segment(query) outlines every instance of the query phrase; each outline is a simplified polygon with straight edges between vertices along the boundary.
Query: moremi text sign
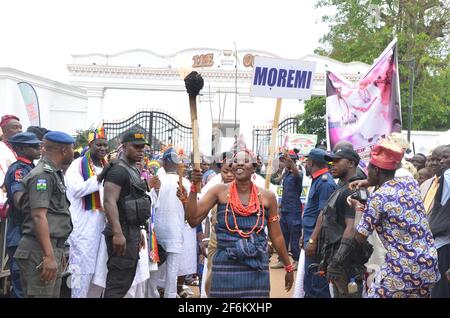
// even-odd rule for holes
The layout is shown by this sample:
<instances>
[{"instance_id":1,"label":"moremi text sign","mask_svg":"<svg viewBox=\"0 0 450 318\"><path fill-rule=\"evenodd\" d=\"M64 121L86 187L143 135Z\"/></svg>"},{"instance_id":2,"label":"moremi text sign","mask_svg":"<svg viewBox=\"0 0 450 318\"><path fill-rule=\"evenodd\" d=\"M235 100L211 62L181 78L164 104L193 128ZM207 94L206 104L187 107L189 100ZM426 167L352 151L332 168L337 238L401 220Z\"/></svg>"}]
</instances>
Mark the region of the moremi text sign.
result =
<instances>
[{"instance_id":1,"label":"moremi text sign","mask_svg":"<svg viewBox=\"0 0 450 318\"><path fill-rule=\"evenodd\" d=\"M251 87L251 95L257 97L267 97L289 99L298 99L307 100L311 98L316 63L314 62L293 60L277 59L259 56L255 56L254 65L254 69Z\"/></svg>"}]
</instances>

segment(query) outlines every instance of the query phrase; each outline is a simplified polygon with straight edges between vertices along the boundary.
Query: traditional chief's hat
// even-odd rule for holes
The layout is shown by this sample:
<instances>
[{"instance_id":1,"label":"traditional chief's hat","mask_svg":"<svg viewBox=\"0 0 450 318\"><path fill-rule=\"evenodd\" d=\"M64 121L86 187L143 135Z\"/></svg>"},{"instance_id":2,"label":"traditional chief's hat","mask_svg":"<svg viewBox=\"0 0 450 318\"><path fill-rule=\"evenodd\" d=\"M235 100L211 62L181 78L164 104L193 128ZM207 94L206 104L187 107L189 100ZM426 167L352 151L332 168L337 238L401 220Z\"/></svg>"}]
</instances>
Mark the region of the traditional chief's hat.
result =
<instances>
[{"instance_id":1,"label":"traditional chief's hat","mask_svg":"<svg viewBox=\"0 0 450 318\"><path fill-rule=\"evenodd\" d=\"M371 152L370 161L371 164L380 168L388 170L396 170L403 157L403 150L400 145L389 140L385 139L381 139L378 144L373 147Z\"/></svg>"},{"instance_id":2,"label":"traditional chief's hat","mask_svg":"<svg viewBox=\"0 0 450 318\"><path fill-rule=\"evenodd\" d=\"M1 128L5 127L8 123L9 121L14 120L20 121L20 120L17 116L13 115L4 115L3 117L2 115L0 122L0 126Z\"/></svg>"}]
</instances>

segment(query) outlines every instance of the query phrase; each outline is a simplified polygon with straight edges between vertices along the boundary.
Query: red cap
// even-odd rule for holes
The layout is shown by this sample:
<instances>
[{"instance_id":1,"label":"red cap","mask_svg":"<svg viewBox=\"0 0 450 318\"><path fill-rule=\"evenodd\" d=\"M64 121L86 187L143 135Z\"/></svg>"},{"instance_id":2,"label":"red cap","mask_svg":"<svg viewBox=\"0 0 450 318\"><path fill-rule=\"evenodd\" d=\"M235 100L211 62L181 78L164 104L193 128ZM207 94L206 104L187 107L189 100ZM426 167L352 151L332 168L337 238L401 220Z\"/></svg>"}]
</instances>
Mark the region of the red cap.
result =
<instances>
[{"instance_id":1,"label":"red cap","mask_svg":"<svg viewBox=\"0 0 450 318\"><path fill-rule=\"evenodd\" d=\"M386 139L382 139L381 141L372 148L371 154L370 163L382 169L391 170L396 170L403 157L403 149L398 145Z\"/></svg>"},{"instance_id":2,"label":"red cap","mask_svg":"<svg viewBox=\"0 0 450 318\"><path fill-rule=\"evenodd\" d=\"M14 119L18 121L20 121L20 120L17 116L11 115L6 115L2 116L0 123L0 127L2 128L6 126L8 123L10 121Z\"/></svg>"}]
</instances>

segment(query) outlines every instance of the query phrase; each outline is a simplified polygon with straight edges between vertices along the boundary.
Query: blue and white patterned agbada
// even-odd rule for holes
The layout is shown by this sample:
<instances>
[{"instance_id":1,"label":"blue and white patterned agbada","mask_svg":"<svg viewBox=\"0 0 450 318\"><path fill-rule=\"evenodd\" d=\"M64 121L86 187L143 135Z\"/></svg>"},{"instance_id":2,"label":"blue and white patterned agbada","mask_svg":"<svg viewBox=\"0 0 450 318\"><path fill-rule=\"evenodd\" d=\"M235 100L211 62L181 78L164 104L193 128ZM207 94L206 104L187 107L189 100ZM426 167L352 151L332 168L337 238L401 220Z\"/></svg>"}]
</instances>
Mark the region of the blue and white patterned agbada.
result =
<instances>
[{"instance_id":1,"label":"blue and white patterned agbada","mask_svg":"<svg viewBox=\"0 0 450 318\"><path fill-rule=\"evenodd\" d=\"M408 176L390 180L386 182L372 194L367 203L367 207L357 227L357 231L365 236L369 236L375 229L379 235L380 239L387 251L384 264L368 292L368 297L429 297L429 293L433 285L440 277L438 269L437 252L425 213L417 182Z\"/></svg>"}]
</instances>

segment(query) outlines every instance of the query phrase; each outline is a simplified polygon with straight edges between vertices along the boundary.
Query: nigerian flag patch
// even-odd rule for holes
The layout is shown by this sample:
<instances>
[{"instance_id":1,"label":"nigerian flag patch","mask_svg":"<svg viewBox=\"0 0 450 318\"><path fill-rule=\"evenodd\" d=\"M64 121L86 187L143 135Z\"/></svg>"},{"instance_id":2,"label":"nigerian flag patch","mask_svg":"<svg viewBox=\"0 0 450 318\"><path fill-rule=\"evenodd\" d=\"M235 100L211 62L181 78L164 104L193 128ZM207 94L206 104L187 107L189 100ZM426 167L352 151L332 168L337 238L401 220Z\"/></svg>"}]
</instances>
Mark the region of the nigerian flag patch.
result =
<instances>
[{"instance_id":1,"label":"nigerian flag patch","mask_svg":"<svg viewBox=\"0 0 450 318\"><path fill-rule=\"evenodd\" d=\"M37 181L36 190L39 191L46 191L47 189L47 183L46 179L38 179Z\"/></svg>"}]
</instances>

